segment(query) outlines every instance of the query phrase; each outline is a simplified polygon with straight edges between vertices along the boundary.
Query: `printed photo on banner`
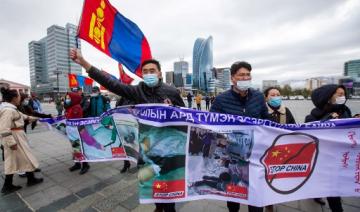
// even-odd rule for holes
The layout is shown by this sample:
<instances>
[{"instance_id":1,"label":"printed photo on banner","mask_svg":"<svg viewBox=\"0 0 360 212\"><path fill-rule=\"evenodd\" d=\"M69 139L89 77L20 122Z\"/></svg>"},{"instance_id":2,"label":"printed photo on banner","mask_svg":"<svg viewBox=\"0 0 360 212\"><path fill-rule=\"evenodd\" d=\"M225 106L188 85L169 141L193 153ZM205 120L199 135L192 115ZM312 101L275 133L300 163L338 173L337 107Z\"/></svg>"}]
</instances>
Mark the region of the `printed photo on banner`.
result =
<instances>
[{"instance_id":1,"label":"printed photo on banner","mask_svg":"<svg viewBox=\"0 0 360 212\"><path fill-rule=\"evenodd\" d=\"M213 194L238 198L246 199L248 198L249 176L249 160L254 143L253 130L235 130L230 133L223 133L191 126L190 132L187 167L187 178L188 196L209 195Z\"/></svg>"},{"instance_id":2,"label":"printed photo on banner","mask_svg":"<svg viewBox=\"0 0 360 212\"><path fill-rule=\"evenodd\" d=\"M185 198L185 163L186 151L185 151L187 139L187 126L176 126L158 127L140 124L139 129L140 136L139 141L142 153L142 158L146 164L138 171L138 176L140 187L140 199L170 199Z\"/></svg>"},{"instance_id":3,"label":"printed photo on banner","mask_svg":"<svg viewBox=\"0 0 360 212\"><path fill-rule=\"evenodd\" d=\"M69 140L71 144L73 151L73 159L77 161L81 161L85 160L84 156L83 156L80 143L81 143L80 138L79 132L77 128L78 127L72 126L67 126L66 129L66 133Z\"/></svg>"},{"instance_id":4,"label":"printed photo on banner","mask_svg":"<svg viewBox=\"0 0 360 212\"><path fill-rule=\"evenodd\" d=\"M128 157L132 158L136 162L139 157L139 144L138 140L139 134L139 125L137 120L132 115L128 114L112 114L120 139L121 143L122 143L126 153L127 157Z\"/></svg>"},{"instance_id":5,"label":"printed photo on banner","mask_svg":"<svg viewBox=\"0 0 360 212\"><path fill-rule=\"evenodd\" d=\"M66 120L64 116L57 116L59 117L51 118L46 118L40 119L40 122L46 124L47 128L52 131L65 138L67 138L66 127Z\"/></svg>"},{"instance_id":6,"label":"printed photo on banner","mask_svg":"<svg viewBox=\"0 0 360 212\"><path fill-rule=\"evenodd\" d=\"M97 124L93 124L78 126L78 130L80 135L83 153L85 160L100 160L116 158L126 158L126 154L123 146L120 140L118 132L114 121L112 116L106 116Z\"/></svg>"}]
</instances>

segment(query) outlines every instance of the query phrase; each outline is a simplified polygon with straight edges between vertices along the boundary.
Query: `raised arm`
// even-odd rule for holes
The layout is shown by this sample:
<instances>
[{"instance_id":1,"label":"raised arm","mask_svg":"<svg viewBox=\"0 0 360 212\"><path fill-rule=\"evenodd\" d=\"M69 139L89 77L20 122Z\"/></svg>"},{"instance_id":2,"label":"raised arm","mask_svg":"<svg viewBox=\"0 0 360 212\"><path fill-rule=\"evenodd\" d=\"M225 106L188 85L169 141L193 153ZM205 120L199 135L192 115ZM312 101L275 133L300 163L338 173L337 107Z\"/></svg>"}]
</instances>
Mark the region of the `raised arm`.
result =
<instances>
[{"instance_id":1,"label":"raised arm","mask_svg":"<svg viewBox=\"0 0 360 212\"><path fill-rule=\"evenodd\" d=\"M71 49L70 52L70 58L76 63L82 66L86 71L89 75L90 77L110 91L118 95L132 100L136 99L137 95L135 87L130 85L126 85L122 83L118 80L113 78L107 73L98 69L85 60L81 53L82 52L78 49Z\"/></svg>"}]
</instances>

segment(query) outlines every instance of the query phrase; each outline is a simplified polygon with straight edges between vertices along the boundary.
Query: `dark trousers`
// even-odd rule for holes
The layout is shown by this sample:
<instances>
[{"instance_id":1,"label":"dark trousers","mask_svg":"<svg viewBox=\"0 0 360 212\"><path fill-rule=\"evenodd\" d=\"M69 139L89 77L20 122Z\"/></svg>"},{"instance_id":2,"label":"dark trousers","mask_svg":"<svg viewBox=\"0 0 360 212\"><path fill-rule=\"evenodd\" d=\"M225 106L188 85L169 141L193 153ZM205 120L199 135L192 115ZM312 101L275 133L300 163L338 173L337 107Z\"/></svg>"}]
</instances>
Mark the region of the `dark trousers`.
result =
<instances>
[{"instance_id":1,"label":"dark trousers","mask_svg":"<svg viewBox=\"0 0 360 212\"><path fill-rule=\"evenodd\" d=\"M229 210L229 212L238 212L240 209L240 204L235 202L227 202L227 206ZM248 205L248 211L251 212L263 212L263 207L259 207Z\"/></svg>"},{"instance_id":2,"label":"dark trousers","mask_svg":"<svg viewBox=\"0 0 360 212\"><path fill-rule=\"evenodd\" d=\"M206 110L209 110L210 106L210 104L208 103L206 103Z\"/></svg>"},{"instance_id":3,"label":"dark trousers","mask_svg":"<svg viewBox=\"0 0 360 212\"><path fill-rule=\"evenodd\" d=\"M2 145L0 146L2 153L2 159L4 162L4 149Z\"/></svg>"},{"instance_id":4,"label":"dark trousers","mask_svg":"<svg viewBox=\"0 0 360 212\"><path fill-rule=\"evenodd\" d=\"M177 211L175 209L175 203L155 203L156 207L156 210L154 211L159 212L173 212Z\"/></svg>"},{"instance_id":5,"label":"dark trousers","mask_svg":"<svg viewBox=\"0 0 360 212\"><path fill-rule=\"evenodd\" d=\"M188 108L192 108L192 102L190 101L188 101Z\"/></svg>"},{"instance_id":6,"label":"dark trousers","mask_svg":"<svg viewBox=\"0 0 360 212\"><path fill-rule=\"evenodd\" d=\"M129 161L125 160L124 161L124 168L130 168L130 164L131 165Z\"/></svg>"},{"instance_id":7,"label":"dark trousers","mask_svg":"<svg viewBox=\"0 0 360 212\"><path fill-rule=\"evenodd\" d=\"M330 208L332 212L342 212L343 210L342 206L341 199L340 197L327 197L327 200Z\"/></svg>"},{"instance_id":8,"label":"dark trousers","mask_svg":"<svg viewBox=\"0 0 360 212\"><path fill-rule=\"evenodd\" d=\"M201 110L201 104L197 104L197 109L200 110Z\"/></svg>"}]
</instances>

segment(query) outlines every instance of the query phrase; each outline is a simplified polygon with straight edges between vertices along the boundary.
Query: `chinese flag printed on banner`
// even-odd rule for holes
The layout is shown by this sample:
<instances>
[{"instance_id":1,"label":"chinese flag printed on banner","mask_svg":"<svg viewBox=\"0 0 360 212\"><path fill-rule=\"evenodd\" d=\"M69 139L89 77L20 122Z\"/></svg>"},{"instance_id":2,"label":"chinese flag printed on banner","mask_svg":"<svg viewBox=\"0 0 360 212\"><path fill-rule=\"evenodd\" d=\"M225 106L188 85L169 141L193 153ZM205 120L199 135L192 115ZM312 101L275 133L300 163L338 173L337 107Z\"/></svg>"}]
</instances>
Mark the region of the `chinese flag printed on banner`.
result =
<instances>
[{"instance_id":1,"label":"chinese flag printed on banner","mask_svg":"<svg viewBox=\"0 0 360 212\"><path fill-rule=\"evenodd\" d=\"M277 145L269 149L264 161L268 168L268 176L269 180L280 178L299 177L304 177L308 176L311 170L312 161L316 150L316 145L313 141L312 143L301 143L291 144Z\"/></svg>"},{"instance_id":2,"label":"chinese flag printed on banner","mask_svg":"<svg viewBox=\"0 0 360 212\"><path fill-rule=\"evenodd\" d=\"M74 152L73 155L74 160L79 161L81 161L85 160L85 159L84 155L80 152Z\"/></svg>"},{"instance_id":3,"label":"chinese flag printed on banner","mask_svg":"<svg viewBox=\"0 0 360 212\"><path fill-rule=\"evenodd\" d=\"M183 178L182 180L164 181L156 181L156 179L153 183L153 198L156 199L174 199L181 198L185 197L185 181Z\"/></svg>"},{"instance_id":4,"label":"chinese flag printed on banner","mask_svg":"<svg viewBox=\"0 0 360 212\"><path fill-rule=\"evenodd\" d=\"M226 188L227 196L232 197L246 199L248 198L248 191L246 187L239 186L234 184L230 184L226 186Z\"/></svg>"},{"instance_id":5,"label":"chinese flag printed on banner","mask_svg":"<svg viewBox=\"0 0 360 212\"><path fill-rule=\"evenodd\" d=\"M71 88L78 87L79 85L79 83L75 74L68 74L69 86Z\"/></svg>"},{"instance_id":6,"label":"chinese flag printed on banner","mask_svg":"<svg viewBox=\"0 0 360 212\"><path fill-rule=\"evenodd\" d=\"M112 147L111 150L113 159L114 158L121 158L126 157L126 155L123 147Z\"/></svg>"}]
</instances>

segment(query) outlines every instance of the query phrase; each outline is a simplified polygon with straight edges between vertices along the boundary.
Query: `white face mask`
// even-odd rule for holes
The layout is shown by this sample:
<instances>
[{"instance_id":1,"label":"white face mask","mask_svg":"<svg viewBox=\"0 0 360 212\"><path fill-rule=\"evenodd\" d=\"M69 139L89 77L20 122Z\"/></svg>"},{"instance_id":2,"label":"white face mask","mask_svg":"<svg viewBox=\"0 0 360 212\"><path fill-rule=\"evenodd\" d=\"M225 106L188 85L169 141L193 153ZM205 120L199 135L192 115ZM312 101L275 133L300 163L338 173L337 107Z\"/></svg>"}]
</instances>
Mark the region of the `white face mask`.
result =
<instances>
[{"instance_id":1,"label":"white face mask","mask_svg":"<svg viewBox=\"0 0 360 212\"><path fill-rule=\"evenodd\" d=\"M95 97L99 95L99 93L94 93L90 94L91 97Z\"/></svg>"},{"instance_id":2,"label":"white face mask","mask_svg":"<svg viewBox=\"0 0 360 212\"><path fill-rule=\"evenodd\" d=\"M251 86L251 80L241 80L237 81L236 87L241 91L245 91L249 89Z\"/></svg>"},{"instance_id":3,"label":"white face mask","mask_svg":"<svg viewBox=\"0 0 360 212\"><path fill-rule=\"evenodd\" d=\"M344 104L345 104L346 101L346 97L344 96L340 96L342 97L337 97L335 103L336 104L341 104L339 105Z\"/></svg>"}]
</instances>

